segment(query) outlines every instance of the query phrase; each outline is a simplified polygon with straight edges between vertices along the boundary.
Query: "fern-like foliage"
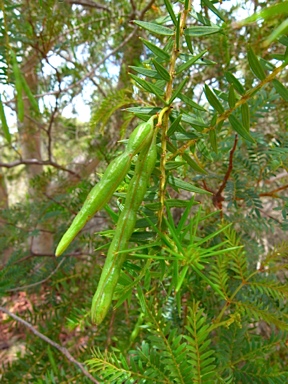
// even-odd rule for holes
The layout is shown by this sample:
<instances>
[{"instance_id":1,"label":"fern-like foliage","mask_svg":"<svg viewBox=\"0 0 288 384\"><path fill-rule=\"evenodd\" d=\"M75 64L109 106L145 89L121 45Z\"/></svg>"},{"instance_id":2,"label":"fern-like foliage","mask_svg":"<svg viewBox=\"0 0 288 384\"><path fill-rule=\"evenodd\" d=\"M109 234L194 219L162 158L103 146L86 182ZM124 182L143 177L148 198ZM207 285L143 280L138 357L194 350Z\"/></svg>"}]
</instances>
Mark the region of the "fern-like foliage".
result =
<instances>
[{"instance_id":1,"label":"fern-like foliage","mask_svg":"<svg viewBox=\"0 0 288 384\"><path fill-rule=\"evenodd\" d=\"M96 125L100 123L100 132L104 133L104 129L108 121L113 114L119 109L134 103L133 99L129 95L129 91L125 89L118 90L114 90L109 93L101 102L99 106L93 110L91 118L91 127L95 128ZM127 119L126 124L127 126Z\"/></svg>"}]
</instances>

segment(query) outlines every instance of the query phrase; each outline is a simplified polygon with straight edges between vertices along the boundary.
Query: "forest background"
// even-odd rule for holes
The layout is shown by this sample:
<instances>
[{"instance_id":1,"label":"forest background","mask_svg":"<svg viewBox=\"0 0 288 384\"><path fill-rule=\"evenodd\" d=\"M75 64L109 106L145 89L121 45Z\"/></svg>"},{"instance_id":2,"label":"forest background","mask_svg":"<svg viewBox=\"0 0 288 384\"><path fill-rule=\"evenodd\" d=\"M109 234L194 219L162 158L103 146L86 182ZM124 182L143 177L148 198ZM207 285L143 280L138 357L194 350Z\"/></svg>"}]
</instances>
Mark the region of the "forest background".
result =
<instances>
[{"instance_id":1,"label":"forest background","mask_svg":"<svg viewBox=\"0 0 288 384\"><path fill-rule=\"evenodd\" d=\"M287 25L288 2L251 0L138 1L50 0L29 1L1 0L0 87L1 91L0 174L0 280L1 382L6 383L224 383L287 383L287 228L288 190L287 83L288 44ZM157 148L158 156L143 203L137 212L138 218L110 311L103 322L97 326L90 321L90 306L119 214L122 210L135 162L107 206L93 217L61 257L55 258L55 248L91 189L101 178L108 164L124 150L127 138L138 124L163 111L163 119L158 124Z\"/></svg>"}]
</instances>

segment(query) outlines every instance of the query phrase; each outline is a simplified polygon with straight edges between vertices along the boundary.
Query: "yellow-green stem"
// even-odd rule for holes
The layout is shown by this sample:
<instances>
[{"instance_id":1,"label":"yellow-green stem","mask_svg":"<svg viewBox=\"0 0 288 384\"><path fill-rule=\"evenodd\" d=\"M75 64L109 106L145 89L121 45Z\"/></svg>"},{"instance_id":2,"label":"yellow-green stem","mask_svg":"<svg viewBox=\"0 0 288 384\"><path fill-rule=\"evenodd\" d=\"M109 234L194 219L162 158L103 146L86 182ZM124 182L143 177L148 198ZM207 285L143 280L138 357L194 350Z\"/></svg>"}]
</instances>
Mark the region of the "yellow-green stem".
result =
<instances>
[{"instance_id":1,"label":"yellow-green stem","mask_svg":"<svg viewBox=\"0 0 288 384\"><path fill-rule=\"evenodd\" d=\"M166 167L167 157L166 159L167 151L167 136L169 121L169 115L171 108L168 108L163 117L162 124L161 147L160 170L160 186L159 191L160 209L158 212L158 224L161 229L163 217L165 212L165 202L166 180ZM172 55L170 61L170 69L169 67L170 80L167 84L165 94L165 100L168 104L171 98L173 90L173 83L175 72L175 67L177 58L180 52L179 48L177 49L175 39L174 43ZM183 11L181 15L180 22L180 42L186 24L186 20L191 6L191 0L189 2L188 9ZM176 30L174 36L176 39Z\"/></svg>"}]
</instances>

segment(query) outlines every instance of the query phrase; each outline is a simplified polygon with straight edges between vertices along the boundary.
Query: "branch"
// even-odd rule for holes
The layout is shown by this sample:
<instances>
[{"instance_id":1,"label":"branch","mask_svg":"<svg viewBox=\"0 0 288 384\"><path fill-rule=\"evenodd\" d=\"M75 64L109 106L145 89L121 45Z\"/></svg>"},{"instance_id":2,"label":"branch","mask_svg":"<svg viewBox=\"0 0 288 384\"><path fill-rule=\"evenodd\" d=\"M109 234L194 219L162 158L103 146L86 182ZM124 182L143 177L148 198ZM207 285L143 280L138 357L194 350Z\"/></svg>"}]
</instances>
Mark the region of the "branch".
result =
<instances>
[{"instance_id":1,"label":"branch","mask_svg":"<svg viewBox=\"0 0 288 384\"><path fill-rule=\"evenodd\" d=\"M43 340L47 343L54 347L61 353L72 363L76 365L82 372L82 373L94 383L96 384L100 384L86 369L83 364L82 364L73 357L65 347L63 347L52 340L37 330L29 323L23 319L16 315L11 312L5 308L0 306L0 311L4 312L5 313L12 318L22 324L37 336Z\"/></svg>"},{"instance_id":2,"label":"branch","mask_svg":"<svg viewBox=\"0 0 288 384\"><path fill-rule=\"evenodd\" d=\"M110 13L111 13L111 10L107 7L101 4L97 3L94 2L96 1L88 0L66 0L67 3L70 4L80 5L86 7L94 8L104 10Z\"/></svg>"},{"instance_id":3,"label":"branch","mask_svg":"<svg viewBox=\"0 0 288 384\"><path fill-rule=\"evenodd\" d=\"M259 196L261 197L265 196L278 197L276 194L278 192L282 190L284 190L288 188L288 184L285 185L280 187L273 190L269 192L260 193Z\"/></svg>"},{"instance_id":4,"label":"branch","mask_svg":"<svg viewBox=\"0 0 288 384\"><path fill-rule=\"evenodd\" d=\"M215 194L213 194L212 200L215 207L222 209L222 201L224 201L224 197L223 199L222 193L226 186L228 180L232 171L233 167L233 156L236 149L237 144L238 140L238 136L236 133L235 137L234 144L230 152L229 157L229 165L225 175L223 181L218 190Z\"/></svg>"},{"instance_id":5,"label":"branch","mask_svg":"<svg viewBox=\"0 0 288 384\"><path fill-rule=\"evenodd\" d=\"M53 161L43 161L36 159L23 159L9 163L4 163L0 162L0 167L9 168L11 168L22 165L35 165L33 164L40 165L50 165L56 168L69 173L79 179L81 178L80 175L64 167Z\"/></svg>"}]
</instances>

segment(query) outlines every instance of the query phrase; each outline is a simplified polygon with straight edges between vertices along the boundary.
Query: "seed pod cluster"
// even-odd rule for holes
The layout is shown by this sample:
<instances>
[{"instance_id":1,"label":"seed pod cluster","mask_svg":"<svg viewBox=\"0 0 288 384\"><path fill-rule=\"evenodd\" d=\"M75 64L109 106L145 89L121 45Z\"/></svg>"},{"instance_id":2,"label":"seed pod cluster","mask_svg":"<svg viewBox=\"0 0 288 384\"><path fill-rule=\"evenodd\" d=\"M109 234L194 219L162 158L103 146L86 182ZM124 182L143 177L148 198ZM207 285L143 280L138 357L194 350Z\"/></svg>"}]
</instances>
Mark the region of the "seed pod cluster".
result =
<instances>
[{"instance_id":1,"label":"seed pod cluster","mask_svg":"<svg viewBox=\"0 0 288 384\"><path fill-rule=\"evenodd\" d=\"M99 324L103 321L111 304L113 294L121 272L122 263L126 260L127 254L118 252L127 249L128 242L134 230L137 217L137 212L146 192L149 179L152 172L155 166L157 156L156 145L156 135L154 135L151 142L143 148L138 157L133 178L131 180L127 192L124 208L119 217L114 236L109 248L98 286L92 301L91 316L94 323Z\"/></svg>"},{"instance_id":2,"label":"seed pod cluster","mask_svg":"<svg viewBox=\"0 0 288 384\"><path fill-rule=\"evenodd\" d=\"M153 135L153 129L155 116L152 116L147 122L139 124L132 133L128 141L126 151L110 163L101 179L92 189L88 195L81 209L60 241L57 247L55 254L56 256L60 256L70 244L79 232L92 217L98 211L110 200L117 187L123 180L130 168L131 162L133 157L142 150L143 147L150 143Z\"/></svg>"}]
</instances>

